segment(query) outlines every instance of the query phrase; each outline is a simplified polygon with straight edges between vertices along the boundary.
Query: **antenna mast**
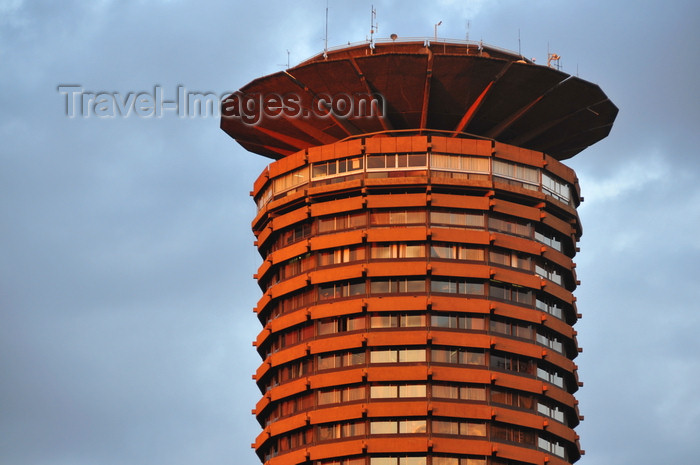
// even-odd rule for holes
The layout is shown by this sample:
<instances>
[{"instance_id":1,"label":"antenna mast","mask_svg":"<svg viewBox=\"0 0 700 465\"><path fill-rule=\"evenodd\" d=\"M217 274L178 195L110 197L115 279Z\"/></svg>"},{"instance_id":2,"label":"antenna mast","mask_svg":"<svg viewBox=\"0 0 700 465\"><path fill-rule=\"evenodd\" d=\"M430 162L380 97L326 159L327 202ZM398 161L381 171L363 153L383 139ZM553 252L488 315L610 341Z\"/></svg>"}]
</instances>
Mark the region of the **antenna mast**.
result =
<instances>
[{"instance_id":1,"label":"antenna mast","mask_svg":"<svg viewBox=\"0 0 700 465\"><path fill-rule=\"evenodd\" d=\"M325 15L325 32L324 51L324 55L327 54L328 46L328 10L329 12L328 4L328 0L327 0L326 4Z\"/></svg>"},{"instance_id":2,"label":"antenna mast","mask_svg":"<svg viewBox=\"0 0 700 465\"><path fill-rule=\"evenodd\" d=\"M378 25L375 24L376 16L376 10L372 4L371 9L371 19L370 40L370 48L374 48L373 36L375 32L376 29L378 29Z\"/></svg>"}]
</instances>

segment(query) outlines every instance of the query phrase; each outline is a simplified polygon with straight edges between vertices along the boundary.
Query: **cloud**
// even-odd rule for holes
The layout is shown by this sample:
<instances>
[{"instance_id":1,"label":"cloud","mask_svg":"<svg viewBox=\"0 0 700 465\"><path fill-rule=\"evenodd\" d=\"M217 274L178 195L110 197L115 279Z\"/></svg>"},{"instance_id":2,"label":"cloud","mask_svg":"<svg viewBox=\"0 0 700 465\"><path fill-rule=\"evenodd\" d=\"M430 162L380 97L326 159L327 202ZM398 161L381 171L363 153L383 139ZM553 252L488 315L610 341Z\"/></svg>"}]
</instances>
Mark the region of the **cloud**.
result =
<instances>
[{"instance_id":1,"label":"cloud","mask_svg":"<svg viewBox=\"0 0 700 465\"><path fill-rule=\"evenodd\" d=\"M0 404L0 462L15 465L154 465L259 463L249 446L260 428L249 413L260 395L250 376L260 362L250 342L261 328L251 309L261 294L251 277L260 263L249 227L256 209L247 191L268 160L247 153L219 130L215 119L65 119L58 84L73 83L94 91L150 91L156 83L173 90L180 83L194 90L224 92L285 67L289 49L292 65L323 50L325 11L324 2L209 2L98 2L6 1L0 3L0 137L0 239L3 245L0 255ZM586 385L578 394L586 420L578 430L587 453L581 464L613 463L643 465L692 462L700 452L691 434L699 422L691 391L698 378L697 307L694 303L700 248L693 234L700 224L697 113L693 39L697 37L697 7L694 2L647 2L631 11L628 5L597 1L564 5L560 2L407 2L377 1L379 36L432 36L434 24L441 19L440 36L464 38L466 20L472 19L470 38L517 50L520 28L524 54L542 59L549 44L565 57L565 70L599 83L622 111L609 138L566 163L577 169L586 200L580 210L585 229L577 271L584 284L576 291L584 317L577 327L585 351L577 361ZM362 40L368 35L371 2L329 2L329 46Z\"/></svg>"}]
</instances>

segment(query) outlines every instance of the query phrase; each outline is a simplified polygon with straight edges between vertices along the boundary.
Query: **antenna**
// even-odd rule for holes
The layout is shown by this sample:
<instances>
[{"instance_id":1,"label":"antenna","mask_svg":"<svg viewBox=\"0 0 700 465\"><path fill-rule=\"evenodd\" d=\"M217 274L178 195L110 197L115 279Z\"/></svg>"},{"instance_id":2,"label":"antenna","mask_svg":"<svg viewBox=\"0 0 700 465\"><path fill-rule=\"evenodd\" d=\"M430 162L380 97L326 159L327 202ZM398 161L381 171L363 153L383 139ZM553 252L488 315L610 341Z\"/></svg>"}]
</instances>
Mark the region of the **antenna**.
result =
<instances>
[{"instance_id":1,"label":"antenna","mask_svg":"<svg viewBox=\"0 0 700 465\"><path fill-rule=\"evenodd\" d=\"M329 12L328 4L328 0L326 1L325 18L325 31L324 52L324 58L327 54L328 46L328 10Z\"/></svg>"},{"instance_id":2,"label":"antenna","mask_svg":"<svg viewBox=\"0 0 700 465\"><path fill-rule=\"evenodd\" d=\"M374 45L373 40L373 36L375 32L378 28L378 24L375 24L376 16L376 10L372 4L371 9L371 19L370 40L370 46L372 49Z\"/></svg>"},{"instance_id":3,"label":"antenna","mask_svg":"<svg viewBox=\"0 0 700 465\"><path fill-rule=\"evenodd\" d=\"M287 54L287 58L286 69L289 69L290 67L290 50L288 49L286 50ZM285 67L284 66L286 65L282 64L278 64L277 66Z\"/></svg>"},{"instance_id":4,"label":"antenna","mask_svg":"<svg viewBox=\"0 0 700 465\"><path fill-rule=\"evenodd\" d=\"M547 63L548 67L552 68L552 62L555 62L554 67L558 70L562 69L561 68L559 61L562 57L555 53L548 53L548 59Z\"/></svg>"},{"instance_id":5,"label":"antenna","mask_svg":"<svg viewBox=\"0 0 700 465\"><path fill-rule=\"evenodd\" d=\"M470 25L470 20L467 20L466 23L466 39L467 43L469 41Z\"/></svg>"},{"instance_id":6,"label":"antenna","mask_svg":"<svg viewBox=\"0 0 700 465\"><path fill-rule=\"evenodd\" d=\"M522 59L521 45L520 28L518 30L518 53Z\"/></svg>"}]
</instances>

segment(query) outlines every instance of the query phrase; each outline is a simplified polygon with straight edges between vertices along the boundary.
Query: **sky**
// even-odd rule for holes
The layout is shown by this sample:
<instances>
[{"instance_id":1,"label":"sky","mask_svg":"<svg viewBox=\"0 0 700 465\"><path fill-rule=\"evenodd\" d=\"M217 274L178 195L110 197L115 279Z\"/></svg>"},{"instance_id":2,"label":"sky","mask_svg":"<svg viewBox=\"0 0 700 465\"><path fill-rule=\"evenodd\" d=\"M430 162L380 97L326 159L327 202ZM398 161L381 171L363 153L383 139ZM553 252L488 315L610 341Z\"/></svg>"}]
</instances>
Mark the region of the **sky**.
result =
<instances>
[{"instance_id":1,"label":"sky","mask_svg":"<svg viewBox=\"0 0 700 465\"><path fill-rule=\"evenodd\" d=\"M250 412L260 395L250 376L261 362L251 343L261 328L252 310L261 293L252 278L260 263L249 226L256 210L248 191L268 160L248 153L219 129L218 117L180 117L175 110L145 117L134 111L109 118L80 113L67 117L67 95L58 86L76 86L86 92L118 94L159 92L173 100L179 88L221 94L238 89L255 78L285 69L288 57L292 66L323 50L326 1L62 1L0 0L0 387L0 463L7 465L215 465L260 463L250 446L260 429ZM576 326L584 352L576 359L584 386L577 394L585 420L577 429L585 452L580 465L656 465L662 463L696 463L698 454L700 361L698 285L700 278L700 156L698 56L700 4L692 0L588 1L532 0L328 1L328 46L364 41L369 34L371 4L377 10L378 37L431 37L437 22L440 38L470 39L516 51L545 64L548 50L561 55L562 70L598 84L621 110L609 137L567 162L578 174L585 200L579 210L584 227L576 271L583 284L575 291L583 318Z\"/></svg>"}]
</instances>

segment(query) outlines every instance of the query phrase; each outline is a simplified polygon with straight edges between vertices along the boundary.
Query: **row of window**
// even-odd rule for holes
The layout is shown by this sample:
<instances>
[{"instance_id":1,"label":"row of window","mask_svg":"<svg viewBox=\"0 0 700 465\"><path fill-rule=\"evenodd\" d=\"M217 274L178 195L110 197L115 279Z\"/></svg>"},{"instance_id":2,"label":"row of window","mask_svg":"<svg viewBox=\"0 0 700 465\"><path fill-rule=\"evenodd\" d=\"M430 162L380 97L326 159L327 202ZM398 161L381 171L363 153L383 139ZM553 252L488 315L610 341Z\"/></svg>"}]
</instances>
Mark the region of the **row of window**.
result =
<instances>
[{"instance_id":1,"label":"row of window","mask_svg":"<svg viewBox=\"0 0 700 465\"><path fill-rule=\"evenodd\" d=\"M551 436L533 429L500 423L488 423L446 418L433 418L415 417L413 418L395 418L379 420L356 420L310 426L273 438L268 447L265 460L275 456L280 452L284 452L317 442L369 436L407 434L458 436L477 438L488 438L493 441L509 442L545 450L563 458L565 457L565 447Z\"/></svg>"},{"instance_id":2,"label":"row of window","mask_svg":"<svg viewBox=\"0 0 700 465\"><path fill-rule=\"evenodd\" d=\"M388 227L402 225L490 230L536 240L561 252L563 248L563 238L560 233L552 231L545 227L527 220L489 212L475 211L405 208L407 209L360 211L324 216L280 230L265 251L261 250L265 258L269 252L277 250L309 237L313 234L320 234L372 227Z\"/></svg>"},{"instance_id":3,"label":"row of window","mask_svg":"<svg viewBox=\"0 0 700 465\"><path fill-rule=\"evenodd\" d=\"M544 292L513 284L490 280L482 280L466 278L433 276L419 276L417 277L402 277L359 279L307 286L304 290L284 295L268 307L266 318L272 319L299 308L330 300L345 298L389 294L453 294L474 297L486 297L531 308L539 300L547 298ZM555 315L554 309L544 303L536 307Z\"/></svg>"},{"instance_id":4,"label":"row of window","mask_svg":"<svg viewBox=\"0 0 700 465\"><path fill-rule=\"evenodd\" d=\"M291 259L278 265L276 270L262 286L264 290L281 281L321 267L345 263L362 262L366 261L368 248L370 260L426 258L427 250L431 259L454 260L461 260L473 262L479 262L509 267L531 272L562 286L562 272L558 266L546 260L542 257L500 248L494 248L488 249L476 246L438 242L427 243L419 242L401 242L399 243L374 243L351 246L305 254Z\"/></svg>"},{"instance_id":5,"label":"row of window","mask_svg":"<svg viewBox=\"0 0 700 465\"><path fill-rule=\"evenodd\" d=\"M259 313L259 317L264 327L271 320L277 318L286 313L322 302L340 298L359 297L394 293L425 294L428 289L431 294L451 294L475 297L487 297L530 308L534 308L552 315L559 319L565 320L563 308L570 306L542 291L537 291L516 285L492 281L479 281L462 278L431 277L428 281L425 277L417 278L376 278L369 281L369 287L364 279L323 284L309 287L304 290L288 294L274 301ZM572 323L572 313L568 311L566 321ZM488 293L485 292L488 285Z\"/></svg>"},{"instance_id":6,"label":"row of window","mask_svg":"<svg viewBox=\"0 0 700 465\"><path fill-rule=\"evenodd\" d=\"M271 336L270 341L260 352L264 359L271 354L280 350L314 338L334 334L372 329L399 328L417 328L424 327L467 330L472 331L488 331L494 333L536 342L561 354L566 355L560 336L544 327L525 322L512 321L501 317L479 315L440 313L433 314L429 317L424 313L379 313L367 315L361 314L326 318L305 323L279 332Z\"/></svg>"},{"instance_id":7,"label":"row of window","mask_svg":"<svg viewBox=\"0 0 700 465\"><path fill-rule=\"evenodd\" d=\"M382 399L432 399L455 400L478 402L489 402L532 411L551 418L561 423L568 425L564 412L556 403L549 399L542 399L532 394L493 386L443 383L425 383L405 382L399 383L364 385L350 385L339 387L321 389L315 392L306 392L283 400L277 403L267 411L264 421L265 426L282 418L318 407Z\"/></svg>"},{"instance_id":8,"label":"row of window","mask_svg":"<svg viewBox=\"0 0 700 465\"><path fill-rule=\"evenodd\" d=\"M259 381L265 392L282 383L326 370L376 364L427 363L488 367L494 369L519 373L546 381L562 389L566 389L563 377L559 369L523 356L475 348L433 346L429 347L406 347L372 348L368 352L364 349L357 349L319 354L288 362L267 373L265 377Z\"/></svg>"},{"instance_id":9,"label":"row of window","mask_svg":"<svg viewBox=\"0 0 700 465\"><path fill-rule=\"evenodd\" d=\"M495 179L528 189L542 192L570 205L572 201L570 184L538 168L498 159L466 155L417 152L419 153L394 153L361 155L316 163L296 169L273 179L271 184L258 194L255 201L259 209L263 208L270 200L279 198L297 191L312 181L312 185L325 184L332 178L336 182L359 178L363 173L367 173L367 177L373 177L371 172L401 170L422 170L421 175L427 175L427 168L440 174L442 172L475 174L486 178L491 173Z\"/></svg>"},{"instance_id":10,"label":"row of window","mask_svg":"<svg viewBox=\"0 0 700 465\"><path fill-rule=\"evenodd\" d=\"M459 456L436 455L426 456L404 455L406 456L393 456L351 457L339 459L338 458L332 459L315 461L313 465L529 465L523 462L501 459L493 457Z\"/></svg>"}]
</instances>

